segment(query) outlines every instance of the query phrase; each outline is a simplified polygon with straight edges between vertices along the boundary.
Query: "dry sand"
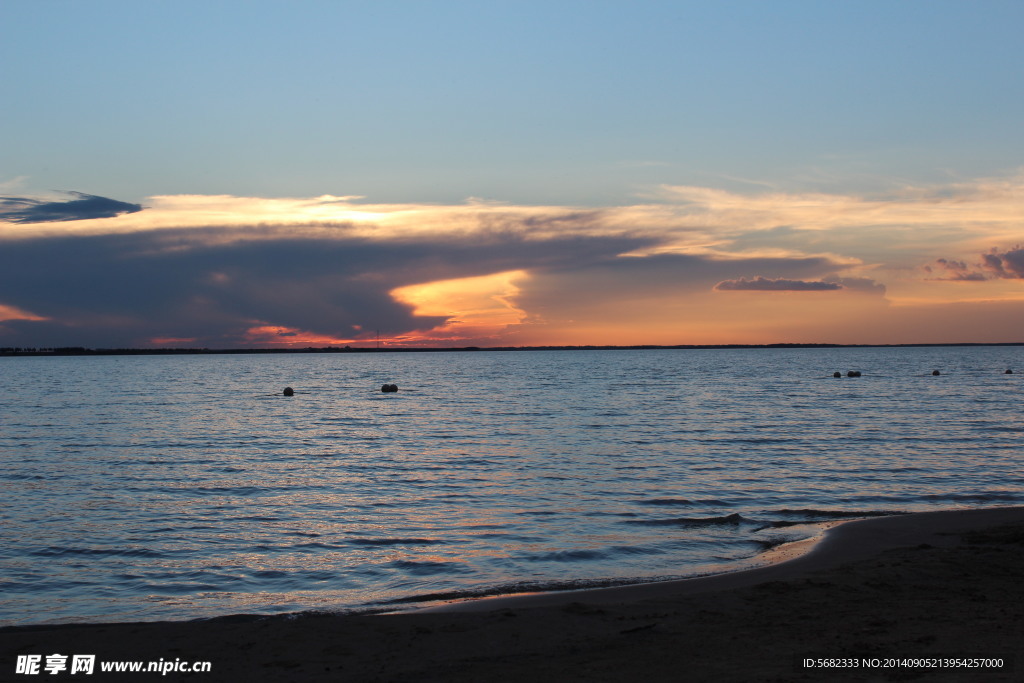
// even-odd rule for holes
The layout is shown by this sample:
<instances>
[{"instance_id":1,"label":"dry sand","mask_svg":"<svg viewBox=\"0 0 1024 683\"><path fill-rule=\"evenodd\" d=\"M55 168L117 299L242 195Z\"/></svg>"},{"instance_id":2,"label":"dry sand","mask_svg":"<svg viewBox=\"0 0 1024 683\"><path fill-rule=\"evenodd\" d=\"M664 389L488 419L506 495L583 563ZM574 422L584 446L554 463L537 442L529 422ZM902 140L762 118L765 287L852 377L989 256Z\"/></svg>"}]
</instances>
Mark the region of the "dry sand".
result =
<instances>
[{"instance_id":1,"label":"dry sand","mask_svg":"<svg viewBox=\"0 0 1024 683\"><path fill-rule=\"evenodd\" d=\"M1024 672L1024 507L915 514L850 522L834 527L811 552L773 566L721 576L627 587L484 600L396 615L358 616L238 617L204 621L0 628L0 680L385 681L787 681L877 680L1022 681ZM210 660L211 673L167 674L22 675L14 674L17 654L97 654L97 660ZM863 666L865 659L998 657L1006 661L1003 669L872 668ZM799 664L806 658L845 659L862 665L855 668L806 669Z\"/></svg>"}]
</instances>

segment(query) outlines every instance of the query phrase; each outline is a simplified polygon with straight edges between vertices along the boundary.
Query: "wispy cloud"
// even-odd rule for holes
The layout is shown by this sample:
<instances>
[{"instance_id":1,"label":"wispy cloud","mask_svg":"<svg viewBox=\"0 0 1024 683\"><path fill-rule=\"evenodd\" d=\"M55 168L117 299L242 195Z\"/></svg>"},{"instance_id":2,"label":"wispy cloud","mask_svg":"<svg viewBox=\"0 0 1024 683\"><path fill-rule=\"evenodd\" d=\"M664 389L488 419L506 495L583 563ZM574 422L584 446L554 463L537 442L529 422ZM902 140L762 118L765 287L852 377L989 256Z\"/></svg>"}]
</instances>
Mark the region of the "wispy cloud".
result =
<instances>
[{"instance_id":1,"label":"wispy cloud","mask_svg":"<svg viewBox=\"0 0 1024 683\"><path fill-rule=\"evenodd\" d=\"M1024 173L1009 178L980 180L933 187L903 187L870 196L836 194L771 192L744 194L714 188L683 186L664 186L651 196L678 207L686 225L711 227L720 244L753 248L785 246L800 249L814 248L870 258L891 258L910 250L939 257L941 249L980 251L991 246L1019 240L1021 222L1024 218Z\"/></svg>"},{"instance_id":2,"label":"wispy cloud","mask_svg":"<svg viewBox=\"0 0 1024 683\"><path fill-rule=\"evenodd\" d=\"M741 278L733 280L725 280L715 284L715 289L721 291L797 291L802 292L825 291L832 291L842 289L842 285L834 282L794 280L780 278L776 279L771 279L758 276L752 279Z\"/></svg>"},{"instance_id":3,"label":"wispy cloud","mask_svg":"<svg viewBox=\"0 0 1024 683\"><path fill-rule=\"evenodd\" d=\"M926 264L923 268L928 274L933 274L935 279L939 280L954 281L984 281L988 279L984 274L973 268L963 261L951 259L940 258L935 260L932 264Z\"/></svg>"},{"instance_id":4,"label":"wispy cloud","mask_svg":"<svg viewBox=\"0 0 1024 683\"><path fill-rule=\"evenodd\" d=\"M28 197L0 196L0 221L22 224L74 221L115 217L122 214L142 211L142 206L95 195L72 191L67 193L77 198L61 201L50 201Z\"/></svg>"}]
</instances>

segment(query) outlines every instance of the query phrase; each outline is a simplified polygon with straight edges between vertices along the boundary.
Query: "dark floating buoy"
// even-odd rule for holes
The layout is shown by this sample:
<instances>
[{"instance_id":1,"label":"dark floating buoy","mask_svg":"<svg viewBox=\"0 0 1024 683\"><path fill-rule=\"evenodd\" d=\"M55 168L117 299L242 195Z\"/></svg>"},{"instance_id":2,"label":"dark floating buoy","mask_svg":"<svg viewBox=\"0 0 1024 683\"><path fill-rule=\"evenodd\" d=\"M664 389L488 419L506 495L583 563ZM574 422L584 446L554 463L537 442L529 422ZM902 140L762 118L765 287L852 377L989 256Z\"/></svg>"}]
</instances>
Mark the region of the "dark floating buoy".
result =
<instances>
[{"instance_id":1,"label":"dark floating buoy","mask_svg":"<svg viewBox=\"0 0 1024 683\"><path fill-rule=\"evenodd\" d=\"M292 387L285 387L282 393L285 396L292 396L294 395L294 391Z\"/></svg>"},{"instance_id":2,"label":"dark floating buoy","mask_svg":"<svg viewBox=\"0 0 1024 683\"><path fill-rule=\"evenodd\" d=\"M847 372L847 377L860 377L861 375L861 371L854 371L852 370Z\"/></svg>"},{"instance_id":3,"label":"dark floating buoy","mask_svg":"<svg viewBox=\"0 0 1024 683\"><path fill-rule=\"evenodd\" d=\"M1004 374L1014 374L1012 369L1007 369Z\"/></svg>"},{"instance_id":4,"label":"dark floating buoy","mask_svg":"<svg viewBox=\"0 0 1024 683\"><path fill-rule=\"evenodd\" d=\"M381 386L381 391L386 393L397 392L399 387L395 384L385 384Z\"/></svg>"},{"instance_id":5,"label":"dark floating buoy","mask_svg":"<svg viewBox=\"0 0 1024 683\"><path fill-rule=\"evenodd\" d=\"M940 371L936 369L931 372L932 376L937 376L941 375Z\"/></svg>"},{"instance_id":6,"label":"dark floating buoy","mask_svg":"<svg viewBox=\"0 0 1024 683\"><path fill-rule=\"evenodd\" d=\"M837 371L833 373L833 377L835 378L839 378L843 376L842 375L841 372Z\"/></svg>"}]
</instances>

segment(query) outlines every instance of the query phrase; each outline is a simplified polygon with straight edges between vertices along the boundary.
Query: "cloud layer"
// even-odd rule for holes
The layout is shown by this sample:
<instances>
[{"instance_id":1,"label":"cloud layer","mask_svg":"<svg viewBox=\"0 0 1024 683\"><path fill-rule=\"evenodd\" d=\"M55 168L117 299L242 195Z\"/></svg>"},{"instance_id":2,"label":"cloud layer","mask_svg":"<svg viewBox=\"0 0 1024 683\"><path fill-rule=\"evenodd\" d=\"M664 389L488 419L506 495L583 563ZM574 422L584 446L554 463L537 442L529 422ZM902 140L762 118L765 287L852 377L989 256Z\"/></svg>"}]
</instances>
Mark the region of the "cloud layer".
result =
<instances>
[{"instance_id":1,"label":"cloud layer","mask_svg":"<svg viewBox=\"0 0 1024 683\"><path fill-rule=\"evenodd\" d=\"M715 289L721 291L736 291L740 290L751 291L832 291L842 289L842 285L834 282L816 281L792 280L782 278L771 279L758 276L750 280L743 277L737 280L726 280L716 284Z\"/></svg>"},{"instance_id":2,"label":"cloud layer","mask_svg":"<svg viewBox=\"0 0 1024 683\"><path fill-rule=\"evenodd\" d=\"M411 306L394 299L392 289L430 281L468 277L516 269L525 263L535 268L552 268L608 258L644 243L638 239L567 237L531 242L513 234L475 242L417 238L384 243L350 235L349 225L334 225L331 236L289 238L287 230L220 228L149 231L128 234L52 237L8 242L0 252L0 289L4 301L37 317L5 321L4 325L17 346L30 345L29 339L46 339L46 345L77 345L109 339L104 345L133 346L159 339L193 340L202 345L231 346L259 341L350 340L382 333L386 338L443 325L446 316L415 316ZM267 330L280 328L277 340Z\"/></svg>"},{"instance_id":3,"label":"cloud layer","mask_svg":"<svg viewBox=\"0 0 1024 683\"><path fill-rule=\"evenodd\" d=\"M1019 333L1005 316L1023 303L1024 251L1009 235L1019 236L1024 180L1018 177L933 188L903 188L881 197L772 193L744 195L708 188L666 187L651 193L649 203L615 207L516 206L472 199L461 205L373 204L357 197L259 198L190 195L152 197L142 206L79 193L68 202L6 196L0 218L11 226L0 230L0 346L178 346L315 345L368 342L379 332L388 343L519 344L712 343L951 341L1015 341ZM978 323L970 330L939 313L954 310ZM912 339L926 329L930 338Z\"/></svg>"}]
</instances>

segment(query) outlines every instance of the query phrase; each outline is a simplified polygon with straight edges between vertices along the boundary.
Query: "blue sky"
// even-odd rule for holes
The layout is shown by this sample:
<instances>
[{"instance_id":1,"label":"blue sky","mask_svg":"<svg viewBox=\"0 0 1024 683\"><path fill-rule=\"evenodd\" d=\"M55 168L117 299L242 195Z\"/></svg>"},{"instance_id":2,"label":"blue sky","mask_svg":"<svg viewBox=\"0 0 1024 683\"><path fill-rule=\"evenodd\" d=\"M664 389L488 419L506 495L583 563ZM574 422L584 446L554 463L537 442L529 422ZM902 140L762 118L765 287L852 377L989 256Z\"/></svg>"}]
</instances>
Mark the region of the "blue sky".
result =
<instances>
[{"instance_id":1,"label":"blue sky","mask_svg":"<svg viewBox=\"0 0 1024 683\"><path fill-rule=\"evenodd\" d=\"M0 37L4 86L2 179L27 176L38 189L75 189L134 201L165 193L272 195L361 194L377 201L458 201L472 195L505 201L599 205L618 203L653 183L740 187L738 179L805 187L835 184L873 189L892 181L923 182L1006 173L1019 167L1024 140L1021 134L1024 4L1017 2L869 1L847 2L316 2L68 2L5 2Z\"/></svg>"},{"instance_id":2,"label":"blue sky","mask_svg":"<svg viewBox=\"0 0 1024 683\"><path fill-rule=\"evenodd\" d=\"M373 326L399 338L506 343L666 343L812 341L856 342L1017 340L1024 336L1007 318L1024 312L1020 282L1024 97L1024 3L990 0L647 2L564 1L468 2L101 1L8 0L0 8L0 140L0 238L21 243L34 258L64 263L73 237L101 240L111 252L95 261L108 269L124 233L161 241L174 229L205 250L230 225L241 242L267 238L266 224L293 224L292 234L334 248L356 233L313 234L310 221L356 228L360 240L419 245L436 270L394 253L420 281L398 276L362 291L363 271L300 282L305 251L292 252L293 286L321 303L292 323L275 318L298 303L260 308L257 290L222 292L256 275L253 256L216 251L222 261L192 281L161 280L166 309L180 312L182 330L165 329L106 287L93 306L40 296L45 280L29 295L15 276L0 286L0 345L71 342L141 345L160 339L200 344L274 343L272 329L288 339L357 339ZM875 293L871 327L821 323L822 308L863 307L868 291ZM458 261L483 234L519 260L478 253L474 268ZM596 278L610 278L632 294L590 300ZM938 305L968 307L975 322L969 333ZM565 253L541 255L527 243L548 239ZM631 287L654 272L674 286ZM359 316L375 307L394 313L374 322ZM84 283L94 278L76 262L67 269ZM220 320L204 336L201 321Z\"/></svg>"}]
</instances>

